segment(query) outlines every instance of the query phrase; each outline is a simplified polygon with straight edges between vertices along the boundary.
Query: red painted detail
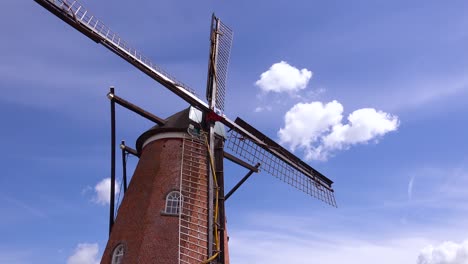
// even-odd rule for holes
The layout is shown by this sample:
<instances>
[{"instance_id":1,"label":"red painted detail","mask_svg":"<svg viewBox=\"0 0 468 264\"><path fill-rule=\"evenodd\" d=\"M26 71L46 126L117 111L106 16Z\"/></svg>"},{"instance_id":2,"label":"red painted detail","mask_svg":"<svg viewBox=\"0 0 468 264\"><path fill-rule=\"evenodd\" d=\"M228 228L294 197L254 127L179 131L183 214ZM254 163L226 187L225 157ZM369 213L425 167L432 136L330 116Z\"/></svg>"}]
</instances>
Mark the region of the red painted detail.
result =
<instances>
[{"instance_id":1,"label":"red painted detail","mask_svg":"<svg viewBox=\"0 0 468 264\"><path fill-rule=\"evenodd\" d=\"M206 116L206 120L209 122L215 122L220 121L224 119L223 117L217 114L212 110L208 111L210 112L207 112Z\"/></svg>"}]
</instances>

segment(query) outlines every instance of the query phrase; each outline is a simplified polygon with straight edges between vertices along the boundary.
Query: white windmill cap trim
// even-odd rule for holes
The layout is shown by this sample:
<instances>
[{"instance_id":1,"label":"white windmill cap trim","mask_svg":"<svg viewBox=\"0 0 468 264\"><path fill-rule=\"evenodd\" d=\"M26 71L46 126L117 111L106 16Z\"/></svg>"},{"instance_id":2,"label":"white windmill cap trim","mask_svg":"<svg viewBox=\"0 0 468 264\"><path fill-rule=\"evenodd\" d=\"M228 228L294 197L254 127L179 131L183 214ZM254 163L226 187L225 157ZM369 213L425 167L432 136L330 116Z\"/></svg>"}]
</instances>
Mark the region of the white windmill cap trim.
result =
<instances>
[{"instance_id":1,"label":"white windmill cap trim","mask_svg":"<svg viewBox=\"0 0 468 264\"><path fill-rule=\"evenodd\" d=\"M181 139L185 138L186 133L184 132L168 132L164 133L161 133L154 135L150 137L143 143L142 148L142 150L145 146L154 141L162 139L175 138L181 138Z\"/></svg>"}]
</instances>

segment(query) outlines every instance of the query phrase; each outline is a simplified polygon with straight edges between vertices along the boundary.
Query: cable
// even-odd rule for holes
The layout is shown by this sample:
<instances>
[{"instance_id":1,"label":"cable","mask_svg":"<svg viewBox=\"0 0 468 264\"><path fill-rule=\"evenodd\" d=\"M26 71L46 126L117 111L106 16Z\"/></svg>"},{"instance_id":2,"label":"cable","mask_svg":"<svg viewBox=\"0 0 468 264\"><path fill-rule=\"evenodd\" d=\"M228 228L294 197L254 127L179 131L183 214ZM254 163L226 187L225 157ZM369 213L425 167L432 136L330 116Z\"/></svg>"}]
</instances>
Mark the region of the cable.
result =
<instances>
[{"instance_id":1,"label":"cable","mask_svg":"<svg viewBox=\"0 0 468 264\"><path fill-rule=\"evenodd\" d=\"M215 244L217 252L210 257L206 260L200 263L203 264L207 264L217 258L220 252L220 246L218 232L218 226L216 222L218 218L219 210L219 194L218 185L215 168L213 158L207 138L206 133L206 132L202 131L204 132L205 144L206 145L209 156L210 162L210 166L212 171L215 188L214 187L216 194L215 204L214 223L214 228Z\"/></svg>"},{"instance_id":2,"label":"cable","mask_svg":"<svg viewBox=\"0 0 468 264\"><path fill-rule=\"evenodd\" d=\"M117 213L123 199L123 195L122 198L122 200L120 200L120 197L123 190L123 179L120 183L119 190L117 197L117 202L116 211L114 213L114 217L118 216L117 215ZM124 163L127 164L127 161L129 157L129 153L126 153Z\"/></svg>"}]
</instances>

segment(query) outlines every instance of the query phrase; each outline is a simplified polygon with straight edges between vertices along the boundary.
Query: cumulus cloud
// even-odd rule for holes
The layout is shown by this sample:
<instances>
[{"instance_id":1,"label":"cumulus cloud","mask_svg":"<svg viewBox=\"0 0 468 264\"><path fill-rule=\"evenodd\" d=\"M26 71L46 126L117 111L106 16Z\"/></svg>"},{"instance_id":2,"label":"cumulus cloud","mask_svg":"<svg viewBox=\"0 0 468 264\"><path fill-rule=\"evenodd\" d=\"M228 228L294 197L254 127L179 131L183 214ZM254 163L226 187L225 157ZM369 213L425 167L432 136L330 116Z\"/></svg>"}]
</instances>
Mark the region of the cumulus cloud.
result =
<instances>
[{"instance_id":1,"label":"cumulus cloud","mask_svg":"<svg viewBox=\"0 0 468 264\"><path fill-rule=\"evenodd\" d=\"M279 130L278 134L280 138L281 142L289 144L293 151L298 147L308 148L313 142L317 141L322 134L330 130L331 127L341 122L343 109L342 105L336 101L333 101L326 104L320 102L304 103L299 103L292 107L285 115L285 126Z\"/></svg>"},{"instance_id":2,"label":"cumulus cloud","mask_svg":"<svg viewBox=\"0 0 468 264\"><path fill-rule=\"evenodd\" d=\"M437 246L430 245L421 250L417 260L417 264L468 264L468 241L465 241L459 244L451 241L447 241Z\"/></svg>"},{"instance_id":3,"label":"cumulus cloud","mask_svg":"<svg viewBox=\"0 0 468 264\"><path fill-rule=\"evenodd\" d=\"M97 264L99 263L98 256L98 244L96 243L91 244L85 243L80 243L76 248L73 254L68 258L66 263L69 264Z\"/></svg>"},{"instance_id":4,"label":"cumulus cloud","mask_svg":"<svg viewBox=\"0 0 468 264\"><path fill-rule=\"evenodd\" d=\"M279 130L278 134L281 143L288 145L293 151L299 148L304 149L306 160L326 160L334 151L346 149L355 144L364 143L377 139L389 132L397 130L399 123L398 117L372 108L365 108L356 110L347 116L347 123L343 125L343 107L338 101L333 101L325 104L321 102L299 103L293 106L285 115L285 126Z\"/></svg>"},{"instance_id":5,"label":"cumulus cloud","mask_svg":"<svg viewBox=\"0 0 468 264\"><path fill-rule=\"evenodd\" d=\"M336 124L333 128L331 133L324 137L324 145L330 148L341 149L347 145L358 143L365 142L394 130L398 127L398 118L395 117L387 113L370 108L364 108L352 112L348 117L348 124Z\"/></svg>"},{"instance_id":6,"label":"cumulus cloud","mask_svg":"<svg viewBox=\"0 0 468 264\"><path fill-rule=\"evenodd\" d=\"M308 83L312 76L312 72L305 68L300 70L284 61L273 64L268 70L260 75L260 79L255 82L255 83L262 91L267 92L274 92L279 93L284 92L293 93L306 88Z\"/></svg>"},{"instance_id":7,"label":"cumulus cloud","mask_svg":"<svg viewBox=\"0 0 468 264\"><path fill-rule=\"evenodd\" d=\"M109 204L110 202L110 194L111 180L110 178L106 178L104 179L95 185L94 189L95 193L95 198L94 196L93 201L99 204L104 205ZM120 190L118 181L116 179L115 186L115 192L116 196L118 194Z\"/></svg>"}]
</instances>

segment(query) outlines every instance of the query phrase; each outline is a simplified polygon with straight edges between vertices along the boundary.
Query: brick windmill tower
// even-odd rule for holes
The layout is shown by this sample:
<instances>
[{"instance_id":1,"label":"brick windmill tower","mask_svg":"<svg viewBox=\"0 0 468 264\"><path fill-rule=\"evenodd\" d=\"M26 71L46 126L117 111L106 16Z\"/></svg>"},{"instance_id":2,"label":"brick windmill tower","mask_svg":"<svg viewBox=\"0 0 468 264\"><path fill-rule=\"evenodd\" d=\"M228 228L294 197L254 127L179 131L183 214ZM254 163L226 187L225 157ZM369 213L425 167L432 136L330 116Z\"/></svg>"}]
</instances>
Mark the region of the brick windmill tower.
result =
<instances>
[{"instance_id":1,"label":"brick windmill tower","mask_svg":"<svg viewBox=\"0 0 468 264\"><path fill-rule=\"evenodd\" d=\"M208 152L207 144L202 135L194 134L189 129L199 125L197 116L201 117L202 113L194 108L188 108L164 120L164 124L155 126L141 135L137 141L137 151L140 158L130 185L119 208L101 263L112 263L122 256L124 263L177 263L177 259L182 263L201 263L208 259L209 207L208 201L209 191L208 167L210 156ZM219 253L220 241L214 241L215 248ZM220 263L228 263L227 254L223 254L226 259Z\"/></svg>"},{"instance_id":2,"label":"brick windmill tower","mask_svg":"<svg viewBox=\"0 0 468 264\"><path fill-rule=\"evenodd\" d=\"M34 0L39 4L94 41L104 46L186 101L190 107L165 119L161 119L115 95L112 88L108 96L111 101L112 139L111 199L110 212L110 236L101 261L103 264L134 263L154 263L167 264L182 263L193 264L208 263L225 264L229 263L224 203L253 173L262 170L298 189L331 205L336 206L332 181L247 123L238 117L234 122L224 115L227 67L232 39L232 31L213 15L211 26L206 102L195 95L194 91L164 71L128 44L93 15L76 0ZM128 188L125 174L123 179L125 195L115 217L114 185L115 181L115 107L116 103L156 123L154 127L143 133L136 141L136 150L121 144L122 149L139 157L139 162ZM228 192L224 192L224 157L249 170L246 176Z\"/></svg>"}]
</instances>

